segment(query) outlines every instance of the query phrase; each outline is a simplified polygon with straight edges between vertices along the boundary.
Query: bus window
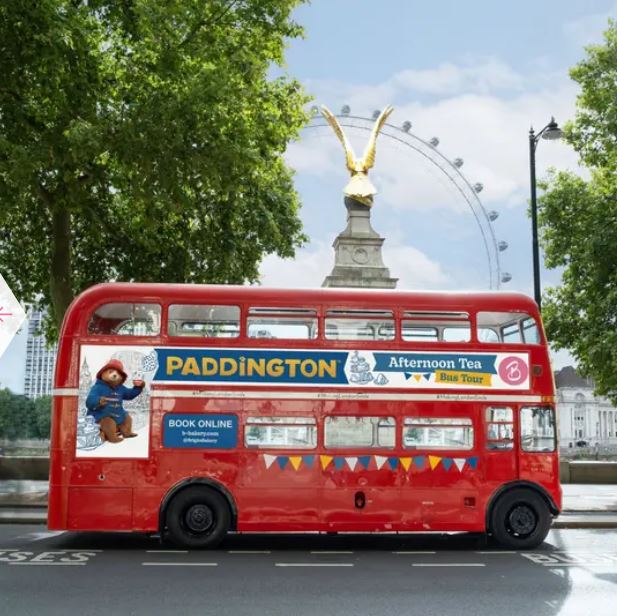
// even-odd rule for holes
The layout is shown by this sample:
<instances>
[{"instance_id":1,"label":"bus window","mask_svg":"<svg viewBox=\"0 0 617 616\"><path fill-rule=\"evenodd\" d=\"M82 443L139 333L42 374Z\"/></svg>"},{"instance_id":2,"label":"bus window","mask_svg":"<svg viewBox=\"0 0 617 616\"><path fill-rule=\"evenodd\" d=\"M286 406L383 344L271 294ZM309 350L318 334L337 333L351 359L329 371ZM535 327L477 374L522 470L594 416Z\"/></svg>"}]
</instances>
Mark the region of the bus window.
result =
<instances>
[{"instance_id":1,"label":"bus window","mask_svg":"<svg viewBox=\"0 0 617 616\"><path fill-rule=\"evenodd\" d=\"M161 307L157 304L127 303L109 303L98 307L90 319L88 325L88 334L105 335L144 336L155 336L160 333L161 315Z\"/></svg>"},{"instance_id":2,"label":"bus window","mask_svg":"<svg viewBox=\"0 0 617 616\"><path fill-rule=\"evenodd\" d=\"M471 338L471 329L468 312L439 312L417 311L405 311L403 314L401 334L404 341L424 341L435 342L439 341L450 342L469 342Z\"/></svg>"},{"instance_id":3,"label":"bus window","mask_svg":"<svg viewBox=\"0 0 617 616\"><path fill-rule=\"evenodd\" d=\"M330 416L325 418L325 446L332 448L371 447L393 448L395 444L395 419L391 417L340 416Z\"/></svg>"},{"instance_id":4,"label":"bus window","mask_svg":"<svg viewBox=\"0 0 617 616\"><path fill-rule=\"evenodd\" d=\"M510 344L540 344L540 334L536 323L534 319L525 313L503 312L478 312L477 316L478 338L479 342L502 342Z\"/></svg>"},{"instance_id":5,"label":"bus window","mask_svg":"<svg viewBox=\"0 0 617 616\"><path fill-rule=\"evenodd\" d=\"M348 340L393 340L395 336L395 328L393 315L392 311L370 310L330 310L326 312L325 327L325 339Z\"/></svg>"},{"instance_id":6,"label":"bus window","mask_svg":"<svg viewBox=\"0 0 617 616\"><path fill-rule=\"evenodd\" d=\"M555 425L553 408L547 407L523 407L521 410L521 444L523 451L534 452L551 452L555 451Z\"/></svg>"},{"instance_id":7,"label":"bus window","mask_svg":"<svg viewBox=\"0 0 617 616\"><path fill-rule=\"evenodd\" d=\"M490 407L486 409L486 443L487 449L509 450L513 449L514 436L513 423L513 410L509 407Z\"/></svg>"},{"instance_id":8,"label":"bus window","mask_svg":"<svg viewBox=\"0 0 617 616\"><path fill-rule=\"evenodd\" d=\"M305 417L248 417L245 426L245 446L249 448L294 448L311 449L316 447L317 439L317 430L315 418Z\"/></svg>"},{"instance_id":9,"label":"bus window","mask_svg":"<svg viewBox=\"0 0 617 616\"><path fill-rule=\"evenodd\" d=\"M468 450L473 448L474 432L471 418L405 418L403 432L403 446L408 449L459 449Z\"/></svg>"},{"instance_id":10,"label":"bus window","mask_svg":"<svg viewBox=\"0 0 617 616\"><path fill-rule=\"evenodd\" d=\"M249 309L247 324L247 334L249 338L268 338L304 340L316 338L318 333L317 318L317 311L313 309L295 308L259 308L255 307Z\"/></svg>"},{"instance_id":11,"label":"bus window","mask_svg":"<svg viewBox=\"0 0 617 616\"><path fill-rule=\"evenodd\" d=\"M240 329L240 308L236 306L216 305L183 305L175 304L169 306L168 317L168 334L172 336L195 337L228 338L238 337Z\"/></svg>"}]
</instances>

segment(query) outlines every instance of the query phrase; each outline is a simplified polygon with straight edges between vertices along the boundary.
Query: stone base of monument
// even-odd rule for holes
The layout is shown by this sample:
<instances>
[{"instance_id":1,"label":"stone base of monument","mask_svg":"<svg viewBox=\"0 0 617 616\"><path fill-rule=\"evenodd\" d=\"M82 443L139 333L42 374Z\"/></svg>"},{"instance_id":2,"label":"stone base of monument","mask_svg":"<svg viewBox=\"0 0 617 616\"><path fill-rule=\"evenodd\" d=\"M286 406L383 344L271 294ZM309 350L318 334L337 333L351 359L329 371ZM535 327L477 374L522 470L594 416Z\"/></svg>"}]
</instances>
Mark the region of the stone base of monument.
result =
<instances>
[{"instance_id":1,"label":"stone base of monument","mask_svg":"<svg viewBox=\"0 0 617 616\"><path fill-rule=\"evenodd\" d=\"M377 288L392 289L396 287L398 279L390 277L389 269L384 265L382 255L382 247L384 240L372 227L370 221L370 207L363 204L349 197L345 197L345 205L347 209L347 228L338 235L333 244L335 252L335 265L330 275L326 277L321 286L326 287Z\"/></svg>"}]
</instances>

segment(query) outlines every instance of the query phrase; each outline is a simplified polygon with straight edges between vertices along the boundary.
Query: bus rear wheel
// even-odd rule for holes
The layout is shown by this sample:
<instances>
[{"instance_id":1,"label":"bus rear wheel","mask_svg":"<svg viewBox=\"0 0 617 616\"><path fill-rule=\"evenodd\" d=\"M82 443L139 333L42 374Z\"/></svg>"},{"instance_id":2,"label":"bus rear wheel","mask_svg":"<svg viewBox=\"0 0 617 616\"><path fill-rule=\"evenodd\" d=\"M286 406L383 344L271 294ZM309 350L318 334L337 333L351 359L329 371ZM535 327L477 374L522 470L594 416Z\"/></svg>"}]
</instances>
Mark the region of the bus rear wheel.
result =
<instances>
[{"instance_id":1,"label":"bus rear wheel","mask_svg":"<svg viewBox=\"0 0 617 616\"><path fill-rule=\"evenodd\" d=\"M230 509L224 497L218 492L210 488L199 486L194 486L183 490L173 497L166 511L165 520L164 538L175 546L190 549L206 549L216 547L223 539L230 528L231 520L231 514Z\"/></svg>"},{"instance_id":2,"label":"bus rear wheel","mask_svg":"<svg viewBox=\"0 0 617 616\"><path fill-rule=\"evenodd\" d=\"M495 539L503 546L515 549L528 549L535 548L542 544L548 533L551 522L551 515L546 501L538 494L532 491L523 489L518 489L508 492L500 497L493 509L491 517L490 530Z\"/></svg>"}]
</instances>

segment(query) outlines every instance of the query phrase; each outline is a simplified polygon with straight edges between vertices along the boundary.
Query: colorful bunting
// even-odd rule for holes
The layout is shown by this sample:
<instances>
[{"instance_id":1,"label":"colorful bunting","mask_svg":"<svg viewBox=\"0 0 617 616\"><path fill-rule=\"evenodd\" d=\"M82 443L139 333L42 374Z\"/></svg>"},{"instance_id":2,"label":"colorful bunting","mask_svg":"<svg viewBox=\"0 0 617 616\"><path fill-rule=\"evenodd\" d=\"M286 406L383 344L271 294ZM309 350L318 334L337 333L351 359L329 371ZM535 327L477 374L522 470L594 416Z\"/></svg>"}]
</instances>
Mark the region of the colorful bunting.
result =
<instances>
[{"instance_id":1,"label":"colorful bunting","mask_svg":"<svg viewBox=\"0 0 617 616\"><path fill-rule=\"evenodd\" d=\"M296 471L298 470L301 464L302 460L302 456L290 456L289 459L293 467Z\"/></svg>"},{"instance_id":2,"label":"colorful bunting","mask_svg":"<svg viewBox=\"0 0 617 616\"><path fill-rule=\"evenodd\" d=\"M400 457L400 462L403 467L405 471L408 471L411 465L411 458L409 457Z\"/></svg>"},{"instance_id":3,"label":"colorful bunting","mask_svg":"<svg viewBox=\"0 0 617 616\"><path fill-rule=\"evenodd\" d=\"M363 456L359 456L358 459L359 463L363 466L365 470L368 469L370 462L371 456L369 455L365 455Z\"/></svg>"},{"instance_id":4,"label":"colorful bunting","mask_svg":"<svg viewBox=\"0 0 617 616\"><path fill-rule=\"evenodd\" d=\"M267 469L269 469L276 459L276 456L268 454L264 454L264 461Z\"/></svg>"},{"instance_id":5,"label":"colorful bunting","mask_svg":"<svg viewBox=\"0 0 617 616\"><path fill-rule=\"evenodd\" d=\"M314 461L314 455L306 455L301 457L304 463L307 467L312 469Z\"/></svg>"},{"instance_id":6,"label":"colorful bunting","mask_svg":"<svg viewBox=\"0 0 617 616\"><path fill-rule=\"evenodd\" d=\"M349 467L353 472L358 461L358 457L346 457L345 459Z\"/></svg>"},{"instance_id":7,"label":"colorful bunting","mask_svg":"<svg viewBox=\"0 0 617 616\"><path fill-rule=\"evenodd\" d=\"M358 456L302 455L281 455L263 454L263 458L266 469L270 469L276 460L280 469L284 470L289 462L292 468L297 472L303 465L311 470L315 462L315 458L319 457L322 470L326 470L332 462L336 472L344 469L346 464L351 471L361 468L367 471L373 457L377 469L382 469L387 462L388 468L395 471L400 464L407 473L413 465L417 470L424 470L427 458L431 470L435 470L441 464L446 473L454 466L459 472L463 472L466 464L472 469L477 469L479 460L477 456L466 458L455 458L427 455L408 457L369 455Z\"/></svg>"},{"instance_id":8,"label":"colorful bunting","mask_svg":"<svg viewBox=\"0 0 617 616\"><path fill-rule=\"evenodd\" d=\"M445 469L447 472L453 464L453 459L451 458L443 458L442 461L442 465Z\"/></svg>"},{"instance_id":9,"label":"colorful bunting","mask_svg":"<svg viewBox=\"0 0 617 616\"><path fill-rule=\"evenodd\" d=\"M326 455L321 455L320 458L322 469L325 470L329 464L330 464L334 457Z\"/></svg>"},{"instance_id":10,"label":"colorful bunting","mask_svg":"<svg viewBox=\"0 0 617 616\"><path fill-rule=\"evenodd\" d=\"M431 470L435 470L442 458L438 456L433 456L429 455L428 457Z\"/></svg>"}]
</instances>

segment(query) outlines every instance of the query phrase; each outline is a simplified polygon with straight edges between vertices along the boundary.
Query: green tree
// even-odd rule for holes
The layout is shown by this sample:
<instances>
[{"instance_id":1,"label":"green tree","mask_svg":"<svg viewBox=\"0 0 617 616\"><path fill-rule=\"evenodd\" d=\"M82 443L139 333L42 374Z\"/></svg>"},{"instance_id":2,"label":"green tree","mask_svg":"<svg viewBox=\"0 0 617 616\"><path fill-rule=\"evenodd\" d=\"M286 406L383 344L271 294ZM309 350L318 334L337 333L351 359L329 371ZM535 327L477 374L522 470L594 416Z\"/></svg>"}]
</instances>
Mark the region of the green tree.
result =
<instances>
[{"instance_id":1,"label":"green tree","mask_svg":"<svg viewBox=\"0 0 617 616\"><path fill-rule=\"evenodd\" d=\"M605 34L604 44L587 48L587 57L571 70L571 76L581 87L575 119L565 126L566 138L579 154L581 164L589 169L590 179L584 180L569 172L551 172L543 186L546 191L540 199L539 221L547 268L563 268L562 285L547 291L543 304L543 314L549 338L557 348L567 348L575 357L582 372L595 380L597 392L617 401L617 25L612 20Z\"/></svg>"},{"instance_id":2,"label":"green tree","mask_svg":"<svg viewBox=\"0 0 617 616\"><path fill-rule=\"evenodd\" d=\"M96 281L119 280L238 283L257 280L260 260L269 252L289 257L304 239L298 214L299 202L282 155L289 140L296 136L306 119L303 107L307 99L298 83L286 77L272 77L273 67L282 65L286 40L300 36L301 28L290 19L292 9L303 0L25 0L0 4L0 230L0 260L6 280L21 300L36 302L51 313L48 331L52 339L72 298Z\"/></svg>"},{"instance_id":3,"label":"green tree","mask_svg":"<svg viewBox=\"0 0 617 616\"><path fill-rule=\"evenodd\" d=\"M16 394L7 389L2 389L0 392L0 438L7 438L11 440L37 437L35 425L34 402L25 396Z\"/></svg>"},{"instance_id":4,"label":"green tree","mask_svg":"<svg viewBox=\"0 0 617 616\"><path fill-rule=\"evenodd\" d=\"M34 400L33 417L33 437L41 439L50 439L51 421L51 412L52 400L51 396L42 396Z\"/></svg>"}]
</instances>

